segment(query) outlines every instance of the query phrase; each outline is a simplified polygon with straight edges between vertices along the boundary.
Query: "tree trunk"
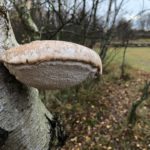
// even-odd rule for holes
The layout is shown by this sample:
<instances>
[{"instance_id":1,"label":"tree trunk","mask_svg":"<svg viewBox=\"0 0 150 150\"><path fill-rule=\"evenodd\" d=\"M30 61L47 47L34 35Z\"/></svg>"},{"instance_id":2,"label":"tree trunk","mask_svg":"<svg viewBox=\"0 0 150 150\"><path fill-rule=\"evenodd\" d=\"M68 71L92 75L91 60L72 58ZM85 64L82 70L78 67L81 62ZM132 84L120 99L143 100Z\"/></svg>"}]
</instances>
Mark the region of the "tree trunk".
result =
<instances>
[{"instance_id":1,"label":"tree trunk","mask_svg":"<svg viewBox=\"0 0 150 150\"><path fill-rule=\"evenodd\" d=\"M16 9L20 17L22 22L30 35L31 36L31 40L37 40L41 39L40 31L39 30L37 26L33 20L31 14L32 2L31 0L27 0L20 3L16 4L16 1L15 0L11 0L11 1Z\"/></svg>"},{"instance_id":2,"label":"tree trunk","mask_svg":"<svg viewBox=\"0 0 150 150\"><path fill-rule=\"evenodd\" d=\"M37 89L28 87L22 84L16 80L14 76L10 75L7 69L0 63L0 149L3 150L46 150L50 149L50 145L52 134L51 130L55 127L50 126L50 122L53 118L51 114L47 110L39 98L39 94ZM10 23L7 11L4 4L4 0L1 0L0 5L0 52L1 52L11 47L18 45L15 39Z\"/></svg>"},{"instance_id":3,"label":"tree trunk","mask_svg":"<svg viewBox=\"0 0 150 150\"><path fill-rule=\"evenodd\" d=\"M123 42L124 48L122 61L121 68L121 72L120 79L124 79L125 81L126 77L125 68L126 64L125 60L126 58L126 54L128 46L128 40L125 42Z\"/></svg>"}]
</instances>

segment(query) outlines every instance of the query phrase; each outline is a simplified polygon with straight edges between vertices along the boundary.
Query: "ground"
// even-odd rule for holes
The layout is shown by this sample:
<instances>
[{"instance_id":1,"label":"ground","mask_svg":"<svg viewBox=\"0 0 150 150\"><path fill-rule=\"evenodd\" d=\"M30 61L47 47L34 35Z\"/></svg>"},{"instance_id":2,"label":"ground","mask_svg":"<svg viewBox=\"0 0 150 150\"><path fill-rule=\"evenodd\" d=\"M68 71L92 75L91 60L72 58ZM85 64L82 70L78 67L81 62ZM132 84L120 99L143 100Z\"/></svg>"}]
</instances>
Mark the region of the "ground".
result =
<instances>
[{"instance_id":1,"label":"ground","mask_svg":"<svg viewBox=\"0 0 150 150\"><path fill-rule=\"evenodd\" d=\"M78 96L78 100L74 102L74 100L70 98L64 102L63 102L62 106L57 106L55 103L55 112L61 113L61 117L63 118L66 128L69 134L69 137L66 144L61 150L75 150L79 149L84 150L91 149L95 150L104 149L117 149L128 150L130 149L135 150L139 149L144 150L150 149L150 118L149 114L150 102L144 103L138 110L138 119L136 124L133 129L128 128L127 123L127 119L132 102L140 98L140 90L144 84L144 80L150 77L150 75L138 72L138 79L130 79L130 81L113 80L113 82L107 81L107 79L102 83L97 84L96 86L92 87L92 90L88 89L88 95L87 90L81 88Z\"/></svg>"},{"instance_id":2,"label":"ground","mask_svg":"<svg viewBox=\"0 0 150 150\"><path fill-rule=\"evenodd\" d=\"M128 69L128 80L124 81L124 80L119 79L119 69L118 65L112 65L99 81L97 81L93 84L89 83L85 83L76 88L60 92L53 93L51 99L51 105L47 102L47 107L52 111L60 114L64 122L64 125L69 136L67 140L66 145L60 150L126 150L150 150L150 99L148 99L138 108L137 113L137 121L134 127L128 126L127 121L130 110L132 103L140 98L142 89L145 81L150 79L150 73L132 68ZM130 57L134 56L134 49L132 49L132 55ZM146 59L140 55L139 55L140 58ZM136 53L140 53L139 48ZM149 60L149 55L145 55ZM149 49L143 49L147 52ZM135 58L132 63L133 64Z\"/></svg>"}]
</instances>

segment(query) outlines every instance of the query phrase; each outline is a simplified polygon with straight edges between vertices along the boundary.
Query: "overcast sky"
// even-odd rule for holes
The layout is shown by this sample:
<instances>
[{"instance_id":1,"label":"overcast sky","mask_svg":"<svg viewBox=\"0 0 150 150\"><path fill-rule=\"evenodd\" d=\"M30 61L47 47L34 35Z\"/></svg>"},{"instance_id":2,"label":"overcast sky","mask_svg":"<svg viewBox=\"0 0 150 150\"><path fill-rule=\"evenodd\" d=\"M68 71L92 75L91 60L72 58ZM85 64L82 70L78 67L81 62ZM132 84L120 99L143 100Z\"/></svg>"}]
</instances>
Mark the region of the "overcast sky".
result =
<instances>
[{"instance_id":1,"label":"overcast sky","mask_svg":"<svg viewBox=\"0 0 150 150\"><path fill-rule=\"evenodd\" d=\"M137 14L139 14L137 13L143 10L147 10L150 9L150 0L128 0L128 3L124 5L124 11L128 11L126 12L128 13L124 14L130 18L132 18ZM150 13L150 10L149 11Z\"/></svg>"},{"instance_id":2,"label":"overcast sky","mask_svg":"<svg viewBox=\"0 0 150 150\"><path fill-rule=\"evenodd\" d=\"M143 10L150 9L150 0L124 0L123 8L122 8L121 12L121 16L125 16L125 18L132 19L130 18L135 19L137 18L135 17L139 12ZM102 11L105 15L107 8L108 10L108 4L109 0L106 0L106 1L102 3L102 6L101 4L99 10L100 12L98 13L102 14ZM88 7L92 6L92 0L87 0L88 6ZM117 0L120 1L122 0ZM150 10L149 11L150 13Z\"/></svg>"}]
</instances>

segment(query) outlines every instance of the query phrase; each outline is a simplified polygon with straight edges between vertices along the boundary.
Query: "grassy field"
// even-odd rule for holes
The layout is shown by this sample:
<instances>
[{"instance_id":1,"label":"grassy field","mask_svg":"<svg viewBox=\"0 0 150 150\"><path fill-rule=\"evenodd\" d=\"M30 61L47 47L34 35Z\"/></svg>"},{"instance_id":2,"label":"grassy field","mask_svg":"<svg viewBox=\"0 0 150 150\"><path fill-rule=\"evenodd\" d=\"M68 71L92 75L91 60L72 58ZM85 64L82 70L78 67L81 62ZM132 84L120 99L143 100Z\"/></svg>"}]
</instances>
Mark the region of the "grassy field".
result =
<instances>
[{"instance_id":1,"label":"grassy field","mask_svg":"<svg viewBox=\"0 0 150 150\"><path fill-rule=\"evenodd\" d=\"M129 48L127 49L126 58L126 64L130 65L130 66L139 70L144 70L142 71L150 72L150 48L145 48L139 47L141 48ZM118 49L116 53L117 53L113 61L113 62L121 64L122 59L123 55L123 49Z\"/></svg>"}]
</instances>

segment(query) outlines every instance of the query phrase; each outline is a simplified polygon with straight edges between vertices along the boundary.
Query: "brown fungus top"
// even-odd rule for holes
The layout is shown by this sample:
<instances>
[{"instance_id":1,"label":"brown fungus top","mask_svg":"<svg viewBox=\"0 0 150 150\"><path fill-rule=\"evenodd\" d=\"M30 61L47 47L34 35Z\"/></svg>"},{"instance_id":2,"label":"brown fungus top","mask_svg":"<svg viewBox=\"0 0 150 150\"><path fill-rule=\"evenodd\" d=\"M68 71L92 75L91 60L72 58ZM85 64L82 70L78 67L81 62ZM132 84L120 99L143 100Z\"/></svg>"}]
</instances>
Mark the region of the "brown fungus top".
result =
<instances>
[{"instance_id":1,"label":"brown fungus top","mask_svg":"<svg viewBox=\"0 0 150 150\"><path fill-rule=\"evenodd\" d=\"M45 61L71 61L80 62L91 65L94 67L98 68L100 75L102 72L102 66L101 61L98 55L92 50L88 48L74 43L61 41L35 41L28 44L21 45L17 47L9 49L5 53L2 57L3 61L8 64L15 64L13 65L22 64L32 64L39 63Z\"/></svg>"}]
</instances>

